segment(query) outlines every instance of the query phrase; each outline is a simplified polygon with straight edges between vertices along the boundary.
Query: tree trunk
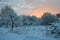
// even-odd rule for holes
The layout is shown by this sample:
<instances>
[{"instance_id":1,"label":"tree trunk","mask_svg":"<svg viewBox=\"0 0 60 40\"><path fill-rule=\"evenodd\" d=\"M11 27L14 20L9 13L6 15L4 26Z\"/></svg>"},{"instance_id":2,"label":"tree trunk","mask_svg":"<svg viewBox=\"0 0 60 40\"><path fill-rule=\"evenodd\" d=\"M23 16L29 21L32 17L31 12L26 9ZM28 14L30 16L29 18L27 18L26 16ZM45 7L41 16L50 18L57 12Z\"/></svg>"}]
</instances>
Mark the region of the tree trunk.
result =
<instances>
[{"instance_id":1,"label":"tree trunk","mask_svg":"<svg viewBox=\"0 0 60 40\"><path fill-rule=\"evenodd\" d=\"M14 22L12 17L11 15L12 26L12 29L11 29L13 33Z\"/></svg>"},{"instance_id":2,"label":"tree trunk","mask_svg":"<svg viewBox=\"0 0 60 40\"><path fill-rule=\"evenodd\" d=\"M13 21L12 23L12 33L13 31Z\"/></svg>"}]
</instances>

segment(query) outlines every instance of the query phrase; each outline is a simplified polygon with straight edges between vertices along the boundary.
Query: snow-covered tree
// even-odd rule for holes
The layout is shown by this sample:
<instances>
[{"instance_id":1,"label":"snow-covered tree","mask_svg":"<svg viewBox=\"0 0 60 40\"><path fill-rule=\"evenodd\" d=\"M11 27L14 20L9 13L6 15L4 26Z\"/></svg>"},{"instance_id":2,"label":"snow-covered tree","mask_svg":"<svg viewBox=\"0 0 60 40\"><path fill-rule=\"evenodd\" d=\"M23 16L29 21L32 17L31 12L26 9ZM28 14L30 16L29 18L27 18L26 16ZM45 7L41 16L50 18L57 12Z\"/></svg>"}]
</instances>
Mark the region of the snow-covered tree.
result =
<instances>
[{"instance_id":1,"label":"snow-covered tree","mask_svg":"<svg viewBox=\"0 0 60 40\"><path fill-rule=\"evenodd\" d=\"M31 24L33 25L37 25L36 21L37 23L37 18L34 16L32 16L30 20L31 20Z\"/></svg>"},{"instance_id":2,"label":"snow-covered tree","mask_svg":"<svg viewBox=\"0 0 60 40\"><path fill-rule=\"evenodd\" d=\"M30 18L32 17L23 15L22 18L23 18L22 22L23 20L23 25L31 25Z\"/></svg>"},{"instance_id":3,"label":"snow-covered tree","mask_svg":"<svg viewBox=\"0 0 60 40\"><path fill-rule=\"evenodd\" d=\"M28 16L22 15L24 16L20 16L21 22L20 22L23 26L26 25L36 25L36 21L38 20L35 19L38 19L34 16Z\"/></svg>"},{"instance_id":4,"label":"snow-covered tree","mask_svg":"<svg viewBox=\"0 0 60 40\"><path fill-rule=\"evenodd\" d=\"M56 21L56 17L50 13L48 12L44 13L44 14L41 18L42 20L41 24L47 25L48 24Z\"/></svg>"},{"instance_id":5,"label":"snow-covered tree","mask_svg":"<svg viewBox=\"0 0 60 40\"><path fill-rule=\"evenodd\" d=\"M19 20L17 18L17 14L15 12L11 7L6 5L6 6L1 9L2 18L4 19L4 22L6 26L11 26L12 27L12 31L16 20Z\"/></svg>"}]
</instances>

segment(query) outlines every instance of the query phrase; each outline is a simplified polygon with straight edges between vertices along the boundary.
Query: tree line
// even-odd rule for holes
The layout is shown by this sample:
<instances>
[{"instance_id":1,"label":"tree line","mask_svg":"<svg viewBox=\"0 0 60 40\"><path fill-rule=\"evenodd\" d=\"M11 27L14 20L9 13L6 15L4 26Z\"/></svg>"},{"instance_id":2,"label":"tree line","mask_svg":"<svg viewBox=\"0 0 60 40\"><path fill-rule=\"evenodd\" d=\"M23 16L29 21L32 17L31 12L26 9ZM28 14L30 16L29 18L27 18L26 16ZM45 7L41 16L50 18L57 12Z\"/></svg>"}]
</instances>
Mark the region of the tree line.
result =
<instances>
[{"instance_id":1,"label":"tree line","mask_svg":"<svg viewBox=\"0 0 60 40\"><path fill-rule=\"evenodd\" d=\"M48 25L49 23L56 22L57 19L56 16L55 16L48 12L44 13L41 18L38 18L34 16L24 16L26 15L18 16L17 13L9 6L8 5L4 6L2 9L1 7L0 14L0 27L12 27L12 31L13 29L13 27L25 26L26 24L27 26L34 25Z\"/></svg>"}]
</instances>

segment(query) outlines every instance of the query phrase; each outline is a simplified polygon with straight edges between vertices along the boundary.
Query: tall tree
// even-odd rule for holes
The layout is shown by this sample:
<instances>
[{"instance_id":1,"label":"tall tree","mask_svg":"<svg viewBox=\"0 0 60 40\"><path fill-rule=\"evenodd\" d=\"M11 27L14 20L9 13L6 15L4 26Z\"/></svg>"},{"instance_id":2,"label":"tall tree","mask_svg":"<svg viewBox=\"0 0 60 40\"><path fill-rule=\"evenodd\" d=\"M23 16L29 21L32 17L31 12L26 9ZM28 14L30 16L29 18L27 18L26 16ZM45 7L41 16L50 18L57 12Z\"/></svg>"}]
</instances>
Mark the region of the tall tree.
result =
<instances>
[{"instance_id":1,"label":"tall tree","mask_svg":"<svg viewBox=\"0 0 60 40\"><path fill-rule=\"evenodd\" d=\"M45 14L41 17L42 21L41 23L45 25L49 25L48 24L56 21L56 17L50 13L49 12L45 12L47 13L43 13Z\"/></svg>"},{"instance_id":2,"label":"tall tree","mask_svg":"<svg viewBox=\"0 0 60 40\"><path fill-rule=\"evenodd\" d=\"M12 27L12 31L15 23L15 20L17 20L17 14L15 12L10 6L6 5L5 7L1 9L1 12L3 16L2 16L6 22L7 25L10 23Z\"/></svg>"}]
</instances>

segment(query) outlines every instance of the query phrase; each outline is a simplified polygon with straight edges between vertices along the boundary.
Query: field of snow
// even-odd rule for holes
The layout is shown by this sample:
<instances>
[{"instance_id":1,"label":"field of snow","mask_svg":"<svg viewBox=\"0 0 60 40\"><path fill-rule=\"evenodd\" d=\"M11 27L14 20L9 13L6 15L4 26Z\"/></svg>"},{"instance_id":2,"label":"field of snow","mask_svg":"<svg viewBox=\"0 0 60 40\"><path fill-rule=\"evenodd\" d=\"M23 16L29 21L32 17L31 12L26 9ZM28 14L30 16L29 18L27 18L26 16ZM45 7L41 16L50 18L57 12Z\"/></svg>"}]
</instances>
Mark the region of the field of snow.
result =
<instances>
[{"instance_id":1,"label":"field of snow","mask_svg":"<svg viewBox=\"0 0 60 40\"><path fill-rule=\"evenodd\" d=\"M16 27L18 28L15 27L12 33L11 31L10 33L11 29L9 28L0 27L0 40L60 40L59 38L50 37L48 36L47 38L46 33L46 27L44 26L28 26L24 27Z\"/></svg>"}]
</instances>

